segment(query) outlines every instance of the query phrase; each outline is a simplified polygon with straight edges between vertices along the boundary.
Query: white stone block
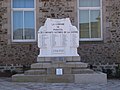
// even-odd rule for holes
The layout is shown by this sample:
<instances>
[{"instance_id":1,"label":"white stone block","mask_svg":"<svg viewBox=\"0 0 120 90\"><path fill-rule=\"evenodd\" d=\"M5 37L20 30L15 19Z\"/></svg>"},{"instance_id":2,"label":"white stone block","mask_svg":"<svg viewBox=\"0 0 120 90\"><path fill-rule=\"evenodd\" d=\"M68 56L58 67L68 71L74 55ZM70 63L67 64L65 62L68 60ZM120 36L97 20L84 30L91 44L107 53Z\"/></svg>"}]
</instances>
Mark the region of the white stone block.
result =
<instances>
[{"instance_id":1,"label":"white stone block","mask_svg":"<svg viewBox=\"0 0 120 90\"><path fill-rule=\"evenodd\" d=\"M72 26L72 25L69 18L61 19L52 19L48 18L46 21L44 26L41 26L38 32L38 46L40 49L40 55L39 53L38 57L58 57L75 56L80 56L77 53L77 48L79 45L79 30L74 26Z\"/></svg>"}]
</instances>

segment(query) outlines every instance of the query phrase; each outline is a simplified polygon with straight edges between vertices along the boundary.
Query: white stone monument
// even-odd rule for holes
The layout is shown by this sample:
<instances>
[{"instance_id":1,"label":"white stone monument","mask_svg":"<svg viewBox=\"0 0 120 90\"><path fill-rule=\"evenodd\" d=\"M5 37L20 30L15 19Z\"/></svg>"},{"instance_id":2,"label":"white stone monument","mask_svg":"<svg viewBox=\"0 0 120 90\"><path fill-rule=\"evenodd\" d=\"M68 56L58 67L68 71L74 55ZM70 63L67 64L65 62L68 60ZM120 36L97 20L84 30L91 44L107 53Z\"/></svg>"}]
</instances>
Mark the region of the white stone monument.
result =
<instances>
[{"instance_id":1,"label":"white stone monument","mask_svg":"<svg viewBox=\"0 0 120 90\"><path fill-rule=\"evenodd\" d=\"M77 48L79 45L79 32L75 26L72 26L72 25L69 18L61 19L52 19L48 18L46 21L44 26L40 27L39 31L38 32L38 47L40 48L40 52L38 56L39 57L57 57L76 56L80 56L77 53Z\"/></svg>"},{"instance_id":2,"label":"white stone monument","mask_svg":"<svg viewBox=\"0 0 120 90\"><path fill-rule=\"evenodd\" d=\"M51 83L107 83L107 75L103 73L99 72L94 72L94 71L87 68L88 66L89 65L80 61L80 57L77 53L77 48L79 45L79 32L75 26L72 26L70 21L68 18L64 19L52 19L48 18L45 23L45 25L40 28L38 32L38 47L40 48L40 52L37 59L37 63L32 64L31 66L31 70L25 71L25 73L23 74L17 74L12 76L12 80L14 81L25 82L32 82Z\"/></svg>"}]
</instances>

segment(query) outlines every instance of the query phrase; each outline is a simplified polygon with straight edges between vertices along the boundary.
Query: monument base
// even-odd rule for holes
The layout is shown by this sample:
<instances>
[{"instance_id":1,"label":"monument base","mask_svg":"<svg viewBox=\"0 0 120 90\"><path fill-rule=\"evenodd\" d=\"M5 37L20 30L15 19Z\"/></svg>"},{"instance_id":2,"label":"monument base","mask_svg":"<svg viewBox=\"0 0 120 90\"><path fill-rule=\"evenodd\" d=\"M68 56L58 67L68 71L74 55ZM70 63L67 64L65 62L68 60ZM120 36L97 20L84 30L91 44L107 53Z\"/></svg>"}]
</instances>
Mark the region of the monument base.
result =
<instances>
[{"instance_id":1,"label":"monument base","mask_svg":"<svg viewBox=\"0 0 120 90\"><path fill-rule=\"evenodd\" d=\"M12 76L12 80L16 82L32 82L49 83L107 83L107 75L103 73L99 72L95 72L92 70L87 68L88 64L80 62L80 57L78 56L74 56L72 57L38 57L37 61L39 62L37 63L35 63L31 65L31 70L26 71L24 74L17 74Z\"/></svg>"},{"instance_id":2,"label":"monument base","mask_svg":"<svg viewBox=\"0 0 120 90\"><path fill-rule=\"evenodd\" d=\"M18 74L13 76L12 80L16 82L33 82L48 83L83 83L81 84L86 83L84 84L89 83L107 83L106 76L107 75L99 72L98 73L94 73L90 74L91 73L81 74L67 74L58 76L56 75L30 75Z\"/></svg>"}]
</instances>

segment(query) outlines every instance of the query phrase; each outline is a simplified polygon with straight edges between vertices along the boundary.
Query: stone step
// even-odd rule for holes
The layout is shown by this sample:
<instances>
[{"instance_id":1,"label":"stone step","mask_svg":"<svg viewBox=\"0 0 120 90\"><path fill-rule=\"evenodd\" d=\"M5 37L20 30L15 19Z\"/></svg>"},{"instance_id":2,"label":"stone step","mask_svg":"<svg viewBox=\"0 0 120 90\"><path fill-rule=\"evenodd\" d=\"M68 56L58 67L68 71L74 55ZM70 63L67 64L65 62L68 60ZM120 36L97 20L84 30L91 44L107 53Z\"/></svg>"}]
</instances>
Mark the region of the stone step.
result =
<instances>
[{"instance_id":1,"label":"stone step","mask_svg":"<svg viewBox=\"0 0 120 90\"><path fill-rule=\"evenodd\" d=\"M59 75L61 76L53 75L27 75L21 74L17 74L12 76L12 80L16 82L35 82L46 83L44 82L51 83L64 83L62 82L67 83L73 83L74 81L74 75L70 74L72 75Z\"/></svg>"},{"instance_id":2,"label":"stone step","mask_svg":"<svg viewBox=\"0 0 120 90\"><path fill-rule=\"evenodd\" d=\"M48 62L57 63L60 62L58 63L64 62L62 63L67 62L72 62L77 61L77 62L81 61L81 60L80 56L73 56L69 57L38 57L37 60L38 63L43 63Z\"/></svg>"},{"instance_id":3,"label":"stone step","mask_svg":"<svg viewBox=\"0 0 120 90\"><path fill-rule=\"evenodd\" d=\"M72 69L71 73L74 74L89 74L87 73L91 74L95 72L94 71L90 69Z\"/></svg>"},{"instance_id":4,"label":"stone step","mask_svg":"<svg viewBox=\"0 0 120 90\"><path fill-rule=\"evenodd\" d=\"M43 75L47 74L47 70L43 69L41 70L31 70L25 71L25 73L23 74L28 75Z\"/></svg>"},{"instance_id":5,"label":"stone step","mask_svg":"<svg viewBox=\"0 0 120 90\"><path fill-rule=\"evenodd\" d=\"M46 68L48 69L35 70L31 70L25 71L25 73L23 74L28 75L49 75L50 74L55 75L56 73L56 68ZM75 69L71 68L62 68L63 70L63 74L81 74L90 73L94 73L94 71L90 69L86 69L74 68Z\"/></svg>"},{"instance_id":6,"label":"stone step","mask_svg":"<svg viewBox=\"0 0 120 90\"><path fill-rule=\"evenodd\" d=\"M31 75L17 74L12 76L12 81L19 82L33 82L48 83L96 83L94 84L99 83L100 83L104 84L102 83L106 84L107 82L107 75L103 73L97 72L96 73L88 74L90 73L86 74L70 74L56 75Z\"/></svg>"},{"instance_id":7,"label":"stone step","mask_svg":"<svg viewBox=\"0 0 120 90\"><path fill-rule=\"evenodd\" d=\"M87 68L88 64L80 62L69 62L65 63L64 64L62 63L56 64L54 63L55 64L49 63L36 63L31 65L31 69L35 69L44 68L57 68L62 67L60 68L66 67L73 68L71 67L76 68L76 67L79 68Z\"/></svg>"}]
</instances>

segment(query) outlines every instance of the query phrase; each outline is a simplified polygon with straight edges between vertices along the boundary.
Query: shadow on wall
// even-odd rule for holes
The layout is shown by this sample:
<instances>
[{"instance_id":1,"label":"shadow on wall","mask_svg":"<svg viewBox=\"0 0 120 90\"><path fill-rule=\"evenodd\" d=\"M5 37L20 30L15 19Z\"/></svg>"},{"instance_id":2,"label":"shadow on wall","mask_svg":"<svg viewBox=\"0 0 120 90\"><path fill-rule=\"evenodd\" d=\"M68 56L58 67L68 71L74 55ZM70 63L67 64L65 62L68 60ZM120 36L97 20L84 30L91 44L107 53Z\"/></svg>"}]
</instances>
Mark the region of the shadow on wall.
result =
<instances>
[{"instance_id":1,"label":"shadow on wall","mask_svg":"<svg viewBox=\"0 0 120 90\"><path fill-rule=\"evenodd\" d=\"M10 65L6 65L4 66L0 66L0 77L10 77L15 74L20 74L25 72L25 71L30 69L30 65L14 65L16 66Z\"/></svg>"},{"instance_id":2,"label":"shadow on wall","mask_svg":"<svg viewBox=\"0 0 120 90\"><path fill-rule=\"evenodd\" d=\"M100 71L107 74L107 78L110 79L115 78L119 78L120 80L120 63L118 64L109 64L101 65L102 64L97 65L99 64L95 65L97 64L89 65L89 68L94 70L95 71Z\"/></svg>"}]
</instances>

